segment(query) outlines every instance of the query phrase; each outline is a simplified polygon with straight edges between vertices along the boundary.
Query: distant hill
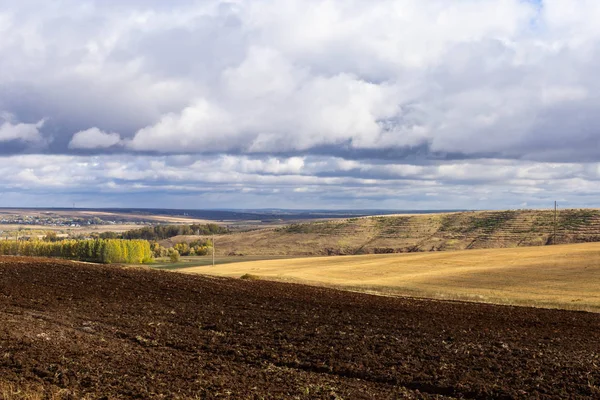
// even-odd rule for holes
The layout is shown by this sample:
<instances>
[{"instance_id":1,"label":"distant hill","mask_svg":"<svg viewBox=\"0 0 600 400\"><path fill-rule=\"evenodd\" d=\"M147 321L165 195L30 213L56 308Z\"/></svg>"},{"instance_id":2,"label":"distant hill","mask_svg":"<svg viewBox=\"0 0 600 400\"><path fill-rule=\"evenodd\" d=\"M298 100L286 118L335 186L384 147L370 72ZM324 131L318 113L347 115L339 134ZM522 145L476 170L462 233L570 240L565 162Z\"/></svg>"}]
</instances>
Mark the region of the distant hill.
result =
<instances>
[{"instance_id":1,"label":"distant hill","mask_svg":"<svg viewBox=\"0 0 600 400\"><path fill-rule=\"evenodd\" d=\"M0 208L0 214L36 214L42 212L63 215L97 215L108 214L126 220L138 220L143 217L153 220L158 217L169 217L174 220L183 218L188 219L199 219L209 221L231 222L250 221L269 223L284 221L290 222L323 219L347 218L376 215L405 214L429 214L444 211L460 211L458 210L334 210L323 210L315 209L299 210L277 209L216 209L212 210L192 209L127 208Z\"/></svg>"},{"instance_id":2,"label":"distant hill","mask_svg":"<svg viewBox=\"0 0 600 400\"><path fill-rule=\"evenodd\" d=\"M218 236L216 247L218 255L281 255L298 256L414 252L456 250L480 248L498 248L547 245L554 243L554 211L516 210L512 211L486 211L412 215L379 216L293 224L278 228L270 228ZM600 210L590 209L559 210L556 226L557 230L556 243L600 242ZM197 239L197 236L179 236L163 242L164 245Z\"/></svg>"}]
</instances>

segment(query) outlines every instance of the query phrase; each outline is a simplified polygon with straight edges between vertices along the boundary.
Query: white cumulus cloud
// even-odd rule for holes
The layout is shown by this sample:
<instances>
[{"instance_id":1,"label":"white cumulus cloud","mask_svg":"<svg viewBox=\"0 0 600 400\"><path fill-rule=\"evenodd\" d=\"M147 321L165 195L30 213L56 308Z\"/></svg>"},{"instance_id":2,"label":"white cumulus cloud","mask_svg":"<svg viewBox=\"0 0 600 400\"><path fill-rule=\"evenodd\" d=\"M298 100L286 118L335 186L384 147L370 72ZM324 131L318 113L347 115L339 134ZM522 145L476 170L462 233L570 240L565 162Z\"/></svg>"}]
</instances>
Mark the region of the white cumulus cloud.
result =
<instances>
[{"instance_id":1,"label":"white cumulus cloud","mask_svg":"<svg viewBox=\"0 0 600 400\"><path fill-rule=\"evenodd\" d=\"M93 149L105 149L116 145L121 142L121 136L117 133L110 133L104 132L95 127L74 134L69 144L69 149L84 149L88 150Z\"/></svg>"},{"instance_id":2,"label":"white cumulus cloud","mask_svg":"<svg viewBox=\"0 0 600 400\"><path fill-rule=\"evenodd\" d=\"M16 140L29 143L38 143L44 140L40 132L40 130L46 121L42 120L36 123L13 123L10 121L5 121L0 124L0 142L4 142Z\"/></svg>"}]
</instances>

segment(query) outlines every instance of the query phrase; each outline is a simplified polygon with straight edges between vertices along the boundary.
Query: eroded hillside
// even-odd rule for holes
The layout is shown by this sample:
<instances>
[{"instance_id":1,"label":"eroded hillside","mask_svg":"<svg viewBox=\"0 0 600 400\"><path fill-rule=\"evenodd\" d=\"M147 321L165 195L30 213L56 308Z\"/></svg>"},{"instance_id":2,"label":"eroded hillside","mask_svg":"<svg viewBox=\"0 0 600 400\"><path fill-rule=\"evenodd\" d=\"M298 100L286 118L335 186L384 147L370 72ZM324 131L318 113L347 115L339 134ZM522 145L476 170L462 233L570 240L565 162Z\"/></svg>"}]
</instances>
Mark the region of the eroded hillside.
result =
<instances>
[{"instance_id":1,"label":"eroded hillside","mask_svg":"<svg viewBox=\"0 0 600 400\"><path fill-rule=\"evenodd\" d=\"M532 210L465 212L440 214L408 215L358 218L297 224L275 229L268 229L217 236L217 255L298 255L302 256L319 255L385 253L456 250L480 248L497 248L544 245L554 243L575 243L600 241L600 209L559 210L556 223L556 240L554 240L554 211ZM195 240L197 236L171 238L169 243Z\"/></svg>"}]
</instances>

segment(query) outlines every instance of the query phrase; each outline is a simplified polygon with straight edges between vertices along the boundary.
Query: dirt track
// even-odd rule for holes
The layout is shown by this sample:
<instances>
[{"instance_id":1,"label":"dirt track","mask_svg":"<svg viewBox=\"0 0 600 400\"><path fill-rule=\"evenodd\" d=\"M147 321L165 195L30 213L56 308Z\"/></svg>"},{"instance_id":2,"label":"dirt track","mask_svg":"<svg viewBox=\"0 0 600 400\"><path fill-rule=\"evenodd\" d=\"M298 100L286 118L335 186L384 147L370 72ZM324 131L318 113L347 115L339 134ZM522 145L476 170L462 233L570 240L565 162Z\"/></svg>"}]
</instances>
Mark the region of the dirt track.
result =
<instances>
[{"instance_id":1,"label":"dirt track","mask_svg":"<svg viewBox=\"0 0 600 400\"><path fill-rule=\"evenodd\" d=\"M144 270L20 258L0 258L0 384L40 384L48 389L67 388L74 398L200 398L375 398L600 398L600 314L378 297L296 285L213 278Z\"/></svg>"}]
</instances>

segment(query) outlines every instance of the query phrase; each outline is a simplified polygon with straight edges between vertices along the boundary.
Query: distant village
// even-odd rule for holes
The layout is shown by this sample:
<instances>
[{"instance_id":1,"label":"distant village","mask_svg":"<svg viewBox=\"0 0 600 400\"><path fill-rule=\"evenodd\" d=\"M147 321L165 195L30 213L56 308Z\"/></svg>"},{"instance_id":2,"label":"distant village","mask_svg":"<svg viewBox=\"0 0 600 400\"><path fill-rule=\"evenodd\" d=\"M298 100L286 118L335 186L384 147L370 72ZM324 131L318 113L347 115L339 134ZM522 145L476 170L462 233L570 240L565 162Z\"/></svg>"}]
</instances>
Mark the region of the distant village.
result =
<instances>
[{"instance_id":1,"label":"distant village","mask_svg":"<svg viewBox=\"0 0 600 400\"><path fill-rule=\"evenodd\" d=\"M57 216L43 216L37 215L33 216L27 215L5 215L0 218L0 224L11 225L22 225L45 226L75 228L84 226L99 225L113 225L125 223L130 224L139 224L143 225L148 223L151 221L139 221L141 220L132 221L124 219L104 220L98 217L79 217Z\"/></svg>"},{"instance_id":2,"label":"distant village","mask_svg":"<svg viewBox=\"0 0 600 400\"><path fill-rule=\"evenodd\" d=\"M61 217L57 216L55 217L20 215L8 215L0 218L0 224L17 225L53 226L56 227L78 227L92 225L99 225L116 224L116 221L104 221L96 217L87 219L78 217L76 218Z\"/></svg>"},{"instance_id":3,"label":"distant village","mask_svg":"<svg viewBox=\"0 0 600 400\"><path fill-rule=\"evenodd\" d=\"M75 217L60 215L23 215L9 214L0 216L0 225L18 225L16 226L28 225L34 227L39 226L43 226L65 228L73 228L90 227L96 225L117 225L121 224L134 225L146 225L154 222L150 220L147 221L138 219L132 220L126 218L104 219L97 217Z\"/></svg>"},{"instance_id":4,"label":"distant village","mask_svg":"<svg viewBox=\"0 0 600 400\"><path fill-rule=\"evenodd\" d=\"M95 216L93 217L80 216L74 217L62 215L28 215L6 214L0 216L0 225L4 225L0 232L0 240L6 240L10 238L17 238L21 240L28 240L34 238L40 239L45 237L49 233L42 227L47 227L54 231L53 235L60 240L74 235L81 238L88 238L92 236L90 229L94 229L95 226L101 226L114 225L118 231L117 225L127 224L128 225L147 225L153 221L138 220L131 220L126 218L104 219Z\"/></svg>"}]
</instances>

